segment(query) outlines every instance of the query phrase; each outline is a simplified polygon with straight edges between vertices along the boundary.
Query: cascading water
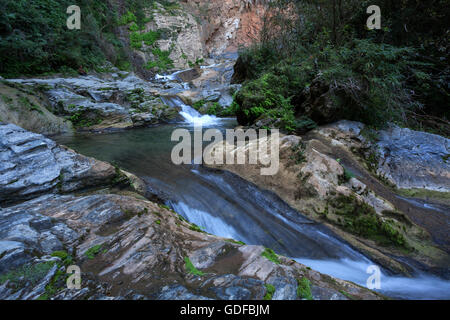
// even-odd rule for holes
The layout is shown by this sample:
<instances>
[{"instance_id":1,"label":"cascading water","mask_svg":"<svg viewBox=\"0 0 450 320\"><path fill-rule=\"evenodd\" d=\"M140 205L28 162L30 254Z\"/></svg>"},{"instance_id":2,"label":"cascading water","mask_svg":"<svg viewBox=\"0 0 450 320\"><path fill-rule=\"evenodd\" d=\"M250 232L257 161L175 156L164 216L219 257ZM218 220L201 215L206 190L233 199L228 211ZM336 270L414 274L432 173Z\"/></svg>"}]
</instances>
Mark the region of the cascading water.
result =
<instances>
[{"instance_id":1,"label":"cascading water","mask_svg":"<svg viewBox=\"0 0 450 320\"><path fill-rule=\"evenodd\" d=\"M173 96L169 96L165 97L161 97L162 101L167 105L171 107L180 107L182 111L181 110L180 114L186 121L188 123L196 125L209 126L217 123L221 120L215 116L207 115L202 115L192 107L184 103L179 97Z\"/></svg>"},{"instance_id":2,"label":"cascading water","mask_svg":"<svg viewBox=\"0 0 450 320\"><path fill-rule=\"evenodd\" d=\"M125 169L143 178L151 189L167 201L179 213L208 232L217 235L243 241L249 244L257 244L272 248L278 253L288 256L320 272L327 274L365 286L369 276L366 272L368 266L375 264L337 237L326 228L314 223L291 208L274 194L264 191L236 176L229 173L206 170L201 167L183 166L172 165L170 154L175 142L171 142L171 134L179 125L163 126L122 132L118 134L89 135L88 139L81 134L67 137L60 137L57 141L82 153L106 161L115 162ZM381 292L391 297L413 299L450 299L450 282L429 275L419 274L412 278L394 276L382 269L381 284ZM194 130L191 124L203 117L176 97L165 97L165 103L182 108L190 122L184 126L190 130ZM219 129L234 127L237 123L224 120L218 123Z\"/></svg>"}]
</instances>

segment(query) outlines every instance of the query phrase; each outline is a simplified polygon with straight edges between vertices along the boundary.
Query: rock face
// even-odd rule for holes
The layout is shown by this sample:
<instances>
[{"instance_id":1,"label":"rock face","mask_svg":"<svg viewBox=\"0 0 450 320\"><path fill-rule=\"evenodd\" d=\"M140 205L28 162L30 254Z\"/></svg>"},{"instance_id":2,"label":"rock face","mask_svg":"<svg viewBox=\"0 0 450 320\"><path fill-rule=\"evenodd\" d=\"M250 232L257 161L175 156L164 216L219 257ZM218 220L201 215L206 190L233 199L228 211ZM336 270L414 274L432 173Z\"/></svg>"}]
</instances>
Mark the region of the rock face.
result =
<instances>
[{"instance_id":1,"label":"rock face","mask_svg":"<svg viewBox=\"0 0 450 320\"><path fill-rule=\"evenodd\" d=\"M400 128L396 127L379 133L377 144L378 152L380 158L378 172L399 188L404 189L418 188L450 193L450 140L440 136L423 132L414 131L407 128Z\"/></svg>"},{"instance_id":2,"label":"rock face","mask_svg":"<svg viewBox=\"0 0 450 320\"><path fill-rule=\"evenodd\" d=\"M151 21L146 24L145 29L141 33L152 31L160 33L160 39L153 43L144 44L133 50L138 57L143 67L149 62L158 61L160 57L154 52L155 48L167 53L173 67L179 69L191 67L207 57L218 57L228 52L236 52L240 46L247 46L259 40L261 31L263 27L263 19L267 9L267 1L251 0L227 0L223 1L185 0L168 6L156 3L154 7L147 10L147 15Z\"/></svg>"},{"instance_id":3,"label":"rock face","mask_svg":"<svg viewBox=\"0 0 450 320\"><path fill-rule=\"evenodd\" d=\"M22 127L33 132L45 134L54 134L72 132L73 130L71 122L63 118L57 116L48 110L49 104L44 95L37 90L31 90L25 86L20 86L3 80L0 84L0 121L17 124Z\"/></svg>"},{"instance_id":4,"label":"rock face","mask_svg":"<svg viewBox=\"0 0 450 320\"><path fill-rule=\"evenodd\" d=\"M231 0L217 1L195 0L186 0L189 10L202 18L202 25L203 39L206 48L206 52L214 56L223 54L225 52L235 52L241 45L246 46L260 39L260 33L263 27L263 19L267 9L267 5L268 1L252 0Z\"/></svg>"},{"instance_id":5,"label":"rock face","mask_svg":"<svg viewBox=\"0 0 450 320\"><path fill-rule=\"evenodd\" d=\"M106 163L82 156L60 146L41 135L32 133L11 124L0 124L0 204L13 202L34 197L40 194L51 192L70 192L80 189L107 184L115 178L116 174L114 167Z\"/></svg>"},{"instance_id":6,"label":"rock face","mask_svg":"<svg viewBox=\"0 0 450 320\"><path fill-rule=\"evenodd\" d=\"M160 101L158 94L162 84L147 82L137 77L133 73L120 72L112 67L112 73L108 73L97 76L92 75L73 78L29 79L12 79L7 82L34 89L39 88L50 101L52 112L58 115L68 117L77 129L87 128L91 130L120 129L136 127L151 124L171 122L179 118L177 109L169 108ZM133 116L138 113L141 116Z\"/></svg>"},{"instance_id":7,"label":"rock face","mask_svg":"<svg viewBox=\"0 0 450 320\"><path fill-rule=\"evenodd\" d=\"M411 130L406 128L393 127L389 129L371 133L373 137L369 140L364 134L364 125L358 122L346 121L340 121L335 124L330 125L320 129L320 133L333 139L334 143L343 145L350 149L362 149L368 157L372 156L371 163L376 174L386 179L400 189L411 189L415 188L446 192L450 192L450 139L433 134Z\"/></svg>"},{"instance_id":8,"label":"rock face","mask_svg":"<svg viewBox=\"0 0 450 320\"><path fill-rule=\"evenodd\" d=\"M298 280L309 279L308 288L315 299L381 299L379 295L359 286L323 275L291 260L272 253L270 261L263 253L268 249L258 246L249 246L201 232L174 212L154 203L132 195L128 196L101 193L88 195L56 195L53 178L63 169L71 172L69 180L62 179L61 185L67 191L72 191L94 181L109 183L112 166L83 157L56 145L52 141L25 131L13 125L1 125L2 159L2 179L7 179L9 172L16 169L22 188L13 190L8 184L0 183L0 194L14 200L17 195L33 198L25 202L0 208L0 299L261 299L266 296L269 283L275 287L272 299L302 299L297 294ZM81 289L68 289L65 276L68 266L81 268ZM44 172L43 179L36 182L31 178L40 176ZM28 172L20 169L27 163ZM40 167L33 160L42 162Z\"/></svg>"},{"instance_id":9,"label":"rock face","mask_svg":"<svg viewBox=\"0 0 450 320\"><path fill-rule=\"evenodd\" d=\"M346 240L376 261L397 271L407 272L402 263L391 258L387 253L403 256L405 251L410 251L410 255L432 266L444 266L449 256L432 242L428 233L413 222L391 202L381 196L370 186L359 179L361 169L354 162L353 157L338 147L344 144L336 140L317 139L313 136L306 138L295 136L284 136L279 139L279 170L275 175L261 176L261 168L268 167L260 163L253 165L249 164L241 165L214 164L209 166L232 172L262 188L272 191L294 208L316 221L324 223ZM269 139L264 138L248 141L241 147L219 143L213 148L212 157L223 154L233 157L241 152L248 157L248 150L255 150L259 147L268 150L273 142ZM357 124L350 123L349 130L360 130ZM337 140L337 135L332 134ZM348 144L354 143L349 140Z\"/></svg>"}]
</instances>

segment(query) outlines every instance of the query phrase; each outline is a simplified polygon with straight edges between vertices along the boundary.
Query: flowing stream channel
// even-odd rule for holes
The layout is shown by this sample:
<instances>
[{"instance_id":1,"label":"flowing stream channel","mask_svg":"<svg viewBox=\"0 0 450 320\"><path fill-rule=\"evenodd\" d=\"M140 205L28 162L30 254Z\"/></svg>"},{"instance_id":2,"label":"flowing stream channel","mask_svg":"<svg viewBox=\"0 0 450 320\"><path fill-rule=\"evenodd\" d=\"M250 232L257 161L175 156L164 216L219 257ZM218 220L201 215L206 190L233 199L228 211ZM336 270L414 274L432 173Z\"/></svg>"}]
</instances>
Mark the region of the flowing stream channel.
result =
<instances>
[{"instance_id":1,"label":"flowing stream channel","mask_svg":"<svg viewBox=\"0 0 450 320\"><path fill-rule=\"evenodd\" d=\"M373 263L323 226L315 223L293 209L274 194L260 189L254 185L230 173L207 169L197 165L174 165L171 160L171 150L179 141L171 141L172 131L178 128L194 129L193 124L202 124L204 129L211 128L222 130L236 126L235 119L220 119L213 116L203 116L177 98L167 97L163 100L170 106L182 107L181 115L187 120L182 123L111 133L94 134L86 133L54 137L57 142L74 149L82 154L106 161L116 163L123 168L141 177L152 191L168 202L177 212L209 233L242 241L248 244L262 245L272 249L279 254L285 255L320 272L357 283L364 286L370 274L366 273L367 268ZM380 292L390 297L406 299L450 299L450 282L429 275L419 274L414 278L397 277L383 270L381 277L381 287Z\"/></svg>"}]
</instances>

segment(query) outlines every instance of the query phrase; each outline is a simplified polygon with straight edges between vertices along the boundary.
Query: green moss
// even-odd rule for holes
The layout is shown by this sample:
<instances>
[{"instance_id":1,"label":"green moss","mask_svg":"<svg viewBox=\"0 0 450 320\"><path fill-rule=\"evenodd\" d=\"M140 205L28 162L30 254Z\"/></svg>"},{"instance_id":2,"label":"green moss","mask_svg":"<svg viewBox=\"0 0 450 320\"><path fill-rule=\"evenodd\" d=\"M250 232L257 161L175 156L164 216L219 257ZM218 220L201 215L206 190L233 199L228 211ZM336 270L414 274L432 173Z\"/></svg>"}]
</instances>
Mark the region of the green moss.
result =
<instances>
[{"instance_id":1,"label":"green moss","mask_svg":"<svg viewBox=\"0 0 450 320\"><path fill-rule=\"evenodd\" d=\"M356 298L350 294L343 290L340 290L338 291L349 299L352 300L356 300Z\"/></svg>"},{"instance_id":2,"label":"green moss","mask_svg":"<svg viewBox=\"0 0 450 320\"><path fill-rule=\"evenodd\" d=\"M450 192L442 192L424 189L419 189L415 188L413 189L398 189L397 192L401 195L407 197L414 198L427 199L446 200L450 200Z\"/></svg>"},{"instance_id":3,"label":"green moss","mask_svg":"<svg viewBox=\"0 0 450 320\"><path fill-rule=\"evenodd\" d=\"M18 287L24 286L26 282L30 282L33 285L35 285L45 277L50 270L56 263L53 261L49 261L32 265L30 264L22 266L14 270L12 270L4 274L0 275L0 284L2 284L9 280L10 282L14 283Z\"/></svg>"},{"instance_id":4,"label":"green moss","mask_svg":"<svg viewBox=\"0 0 450 320\"><path fill-rule=\"evenodd\" d=\"M266 295L264 296L264 300L272 300L273 294L274 294L276 289L275 288L273 285L269 284L265 284L266 290Z\"/></svg>"},{"instance_id":5,"label":"green moss","mask_svg":"<svg viewBox=\"0 0 450 320\"><path fill-rule=\"evenodd\" d=\"M291 148L292 153L293 153L290 158L292 160L294 160L297 165L306 162L305 150L306 148L305 144L302 142L299 143Z\"/></svg>"},{"instance_id":6,"label":"green moss","mask_svg":"<svg viewBox=\"0 0 450 320\"><path fill-rule=\"evenodd\" d=\"M195 224L191 224L189 228L190 230L198 232L204 233L204 232L201 227L200 227Z\"/></svg>"},{"instance_id":7,"label":"green moss","mask_svg":"<svg viewBox=\"0 0 450 320\"><path fill-rule=\"evenodd\" d=\"M341 195L327 205L334 208L334 213L339 216L338 222L334 221L333 222L339 225L345 230L349 232L375 241L379 244L385 246L396 246L406 249L408 248L406 240L395 222L388 218L385 222L379 217L371 206L363 202L358 201L354 196L347 197Z\"/></svg>"},{"instance_id":8,"label":"green moss","mask_svg":"<svg viewBox=\"0 0 450 320\"><path fill-rule=\"evenodd\" d=\"M192 263L189 258L190 257L185 257L185 267L188 272L189 273L198 276L203 276L204 274L204 273L197 269Z\"/></svg>"},{"instance_id":9,"label":"green moss","mask_svg":"<svg viewBox=\"0 0 450 320\"><path fill-rule=\"evenodd\" d=\"M341 184L346 183L350 181L351 179L355 177L354 173L347 169L348 168L343 167L344 171L344 173L340 176L338 177L340 185Z\"/></svg>"},{"instance_id":10,"label":"green moss","mask_svg":"<svg viewBox=\"0 0 450 320\"><path fill-rule=\"evenodd\" d=\"M141 211L140 210L137 214L139 218L140 217L144 215L148 214L148 210L149 209L145 208Z\"/></svg>"},{"instance_id":11,"label":"green moss","mask_svg":"<svg viewBox=\"0 0 450 320\"><path fill-rule=\"evenodd\" d=\"M161 220L156 220L155 223L159 225L161 224Z\"/></svg>"},{"instance_id":12,"label":"green moss","mask_svg":"<svg viewBox=\"0 0 450 320\"><path fill-rule=\"evenodd\" d=\"M103 245L104 244L100 244L92 247L85 252L85 255L87 258L92 260L93 259L101 252Z\"/></svg>"},{"instance_id":13,"label":"green moss","mask_svg":"<svg viewBox=\"0 0 450 320\"><path fill-rule=\"evenodd\" d=\"M235 240L233 239L227 239L224 241L230 242L236 244L242 245L246 245L244 242Z\"/></svg>"},{"instance_id":14,"label":"green moss","mask_svg":"<svg viewBox=\"0 0 450 320\"><path fill-rule=\"evenodd\" d=\"M56 257L60 258L65 265L69 265L71 264L73 260L72 256L71 256L65 251L56 251L51 254L52 257Z\"/></svg>"},{"instance_id":15,"label":"green moss","mask_svg":"<svg viewBox=\"0 0 450 320\"><path fill-rule=\"evenodd\" d=\"M272 249L266 248L265 249L260 256L262 256L273 262L273 263L280 264L280 262L277 255Z\"/></svg>"},{"instance_id":16,"label":"green moss","mask_svg":"<svg viewBox=\"0 0 450 320\"><path fill-rule=\"evenodd\" d=\"M297 296L302 299L311 300L313 300L313 295L312 297L311 289L310 284L311 286L310 280L305 277L304 277L299 280L297 280L298 285L297 290Z\"/></svg>"}]
</instances>

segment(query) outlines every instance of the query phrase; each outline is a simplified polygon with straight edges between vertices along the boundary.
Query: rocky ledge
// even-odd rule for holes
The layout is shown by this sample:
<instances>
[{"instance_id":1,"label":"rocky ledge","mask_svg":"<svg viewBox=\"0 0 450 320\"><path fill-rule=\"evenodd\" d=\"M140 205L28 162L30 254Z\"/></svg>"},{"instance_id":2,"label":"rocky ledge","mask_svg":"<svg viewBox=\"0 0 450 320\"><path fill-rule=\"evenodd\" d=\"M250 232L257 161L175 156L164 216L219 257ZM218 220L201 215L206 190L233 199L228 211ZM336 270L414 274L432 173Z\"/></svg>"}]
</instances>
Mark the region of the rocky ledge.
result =
<instances>
[{"instance_id":1,"label":"rocky ledge","mask_svg":"<svg viewBox=\"0 0 450 320\"><path fill-rule=\"evenodd\" d=\"M448 231L448 220L445 215L422 211L411 204L396 197L395 193L381 182L377 181L350 150L355 150L358 141L347 136L339 129L343 123L320 128L303 137L295 136L281 136L278 142L280 146L280 167L278 172L271 176L261 176L261 169L265 165L209 165L212 167L232 172L264 189L272 191L294 208L318 222L323 223L362 252L381 265L396 272L407 274L411 272L410 263L411 259L424 270L437 269L436 273L448 275L449 252ZM247 154L248 150L269 149L275 137L252 140L239 147L223 143L215 144L212 156L223 154L231 158L240 152ZM405 172L402 167L392 166L393 176L404 177L398 171ZM409 150L398 149L397 153L391 153L396 160ZM444 176L428 178L443 186L440 182L448 179ZM349 131L361 130L358 124L350 123ZM432 163L421 162L420 168L434 167ZM445 170L447 164L441 163L434 171ZM417 174L418 169L409 171L410 176ZM409 157L412 167L416 157ZM440 155L431 154L426 157L434 158ZM420 147L416 146L415 154L419 153ZM387 159L384 163L395 161ZM429 179L424 176L422 180Z\"/></svg>"},{"instance_id":2,"label":"rocky ledge","mask_svg":"<svg viewBox=\"0 0 450 320\"><path fill-rule=\"evenodd\" d=\"M30 133L16 126L0 124L1 157L2 161L0 191L1 197L0 220L0 299L378 299L382 299L380 295L354 284L326 276L260 246L251 246L207 234L163 205L149 201L134 191L139 179L134 177L128 185L129 191L113 189L110 185L117 185L117 169L107 164L77 154L41 136ZM76 264L81 270L81 289L68 289L66 285L66 268ZM13 175L18 176L17 181L11 181ZM119 171L121 179L125 176Z\"/></svg>"}]
</instances>

